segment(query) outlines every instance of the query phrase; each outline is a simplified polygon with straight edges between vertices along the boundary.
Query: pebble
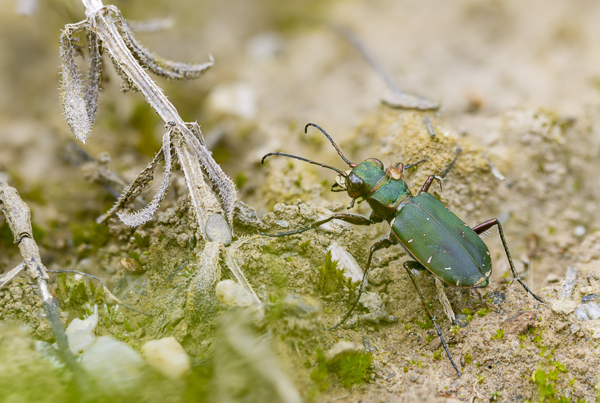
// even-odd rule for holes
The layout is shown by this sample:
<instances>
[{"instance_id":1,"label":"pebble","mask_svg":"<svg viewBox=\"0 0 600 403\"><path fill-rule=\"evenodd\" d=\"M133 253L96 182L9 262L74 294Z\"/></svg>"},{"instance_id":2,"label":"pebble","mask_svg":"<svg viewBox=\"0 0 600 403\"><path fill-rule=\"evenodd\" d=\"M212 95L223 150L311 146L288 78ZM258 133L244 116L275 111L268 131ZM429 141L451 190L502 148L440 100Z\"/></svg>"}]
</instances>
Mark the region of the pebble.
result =
<instances>
[{"instance_id":1,"label":"pebble","mask_svg":"<svg viewBox=\"0 0 600 403\"><path fill-rule=\"evenodd\" d=\"M599 294L590 294L582 296L582 302L587 302L595 300L597 300Z\"/></svg>"},{"instance_id":2,"label":"pebble","mask_svg":"<svg viewBox=\"0 0 600 403\"><path fill-rule=\"evenodd\" d=\"M504 321L501 326L506 334L512 334L519 335L524 333L528 329L535 326L537 319L535 313L532 311L519 311L514 315Z\"/></svg>"},{"instance_id":3,"label":"pebble","mask_svg":"<svg viewBox=\"0 0 600 403\"><path fill-rule=\"evenodd\" d=\"M586 232L587 231L585 226L581 225L578 225L574 230L574 234L578 237L582 237Z\"/></svg>"},{"instance_id":4,"label":"pebble","mask_svg":"<svg viewBox=\"0 0 600 403\"><path fill-rule=\"evenodd\" d=\"M98 315L97 306L95 306L94 313L88 317L82 320L76 317L69 325L66 330L66 334L68 339L69 347L72 353L76 355L83 353L90 348L96 339L94 332L98 322Z\"/></svg>"},{"instance_id":5,"label":"pebble","mask_svg":"<svg viewBox=\"0 0 600 403\"><path fill-rule=\"evenodd\" d=\"M383 303L381 298L378 293L372 292L363 292L359 300L359 303L370 312L374 312L383 309Z\"/></svg>"},{"instance_id":6,"label":"pebble","mask_svg":"<svg viewBox=\"0 0 600 403\"><path fill-rule=\"evenodd\" d=\"M275 224L282 228L287 228L289 227L289 223L287 221L283 220L277 220L276 219Z\"/></svg>"},{"instance_id":7,"label":"pebble","mask_svg":"<svg viewBox=\"0 0 600 403\"><path fill-rule=\"evenodd\" d=\"M81 364L88 374L97 381L101 391L107 395L125 394L135 389L142 376L142 369L144 365L144 361L138 353L125 343L116 340L110 336L101 336L82 356Z\"/></svg>"},{"instance_id":8,"label":"pebble","mask_svg":"<svg viewBox=\"0 0 600 403\"><path fill-rule=\"evenodd\" d=\"M600 307L594 302L589 302L579 306L575 311L577 319L584 321L595 320L600 318Z\"/></svg>"},{"instance_id":9,"label":"pebble","mask_svg":"<svg viewBox=\"0 0 600 403\"><path fill-rule=\"evenodd\" d=\"M225 305L232 307L248 307L253 305L253 301L249 292L242 286L235 281L230 279L229 279L218 282L216 286L216 295L218 300Z\"/></svg>"},{"instance_id":10,"label":"pebble","mask_svg":"<svg viewBox=\"0 0 600 403\"><path fill-rule=\"evenodd\" d=\"M455 318L455 324L462 328L466 327L468 324L469 323L467 315L463 314L457 314Z\"/></svg>"},{"instance_id":11,"label":"pebble","mask_svg":"<svg viewBox=\"0 0 600 403\"><path fill-rule=\"evenodd\" d=\"M144 270L140 264L138 264L136 260L132 258L128 257L123 257L120 261L121 266L129 272L135 274L140 274L144 272Z\"/></svg>"},{"instance_id":12,"label":"pebble","mask_svg":"<svg viewBox=\"0 0 600 403\"><path fill-rule=\"evenodd\" d=\"M142 346L142 351L149 365L164 376L173 379L179 379L188 374L191 368L190 359L178 341L173 336L161 339L147 342Z\"/></svg>"},{"instance_id":13,"label":"pebble","mask_svg":"<svg viewBox=\"0 0 600 403\"><path fill-rule=\"evenodd\" d=\"M331 257L332 261L336 261L338 264L338 269L345 269L344 273L344 277L352 279L353 282L358 282L362 281L363 271L354 258L346 249L334 241L330 245L327 250L331 252Z\"/></svg>"},{"instance_id":14,"label":"pebble","mask_svg":"<svg viewBox=\"0 0 600 403\"><path fill-rule=\"evenodd\" d=\"M499 304L505 301L506 298L504 293L499 291L493 291L488 294L488 298L491 299L494 304Z\"/></svg>"}]
</instances>

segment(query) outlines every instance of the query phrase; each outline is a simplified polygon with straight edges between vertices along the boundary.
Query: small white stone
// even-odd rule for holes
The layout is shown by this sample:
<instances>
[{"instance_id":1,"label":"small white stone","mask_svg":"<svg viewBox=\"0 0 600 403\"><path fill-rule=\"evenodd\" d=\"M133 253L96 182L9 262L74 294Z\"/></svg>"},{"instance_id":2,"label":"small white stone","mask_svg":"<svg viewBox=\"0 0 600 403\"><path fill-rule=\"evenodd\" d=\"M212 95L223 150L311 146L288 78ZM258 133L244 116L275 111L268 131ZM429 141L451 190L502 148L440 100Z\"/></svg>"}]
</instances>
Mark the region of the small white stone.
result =
<instances>
[{"instance_id":1,"label":"small white stone","mask_svg":"<svg viewBox=\"0 0 600 403\"><path fill-rule=\"evenodd\" d=\"M142 346L142 351L149 365L166 377L173 379L183 378L189 372L191 367L190 360L183 348L174 337L168 337L162 339L149 341Z\"/></svg>"},{"instance_id":2,"label":"small white stone","mask_svg":"<svg viewBox=\"0 0 600 403\"><path fill-rule=\"evenodd\" d=\"M98 317L97 306L95 306L93 314L83 320L76 318L70 323L66 330L66 334L68 339L69 347L72 353L76 355L80 354L89 349L96 339L94 332L98 322Z\"/></svg>"},{"instance_id":3,"label":"small white stone","mask_svg":"<svg viewBox=\"0 0 600 403\"><path fill-rule=\"evenodd\" d=\"M235 281L230 279L226 279L216 284L216 295L218 300L225 305L232 307L248 307L253 305L253 301L252 297L246 289Z\"/></svg>"},{"instance_id":4,"label":"small white stone","mask_svg":"<svg viewBox=\"0 0 600 403\"><path fill-rule=\"evenodd\" d=\"M584 321L595 320L600 318L600 307L594 302L589 302L579 306L575 311L577 319Z\"/></svg>"},{"instance_id":5,"label":"small white stone","mask_svg":"<svg viewBox=\"0 0 600 403\"><path fill-rule=\"evenodd\" d=\"M352 255L343 247L334 241L330 245L327 250L331 252L332 261L337 261L339 269L345 269L344 273L344 277L352 279L353 282L358 282L362 281L363 274L362 270Z\"/></svg>"},{"instance_id":6,"label":"small white stone","mask_svg":"<svg viewBox=\"0 0 600 403\"><path fill-rule=\"evenodd\" d=\"M586 227L582 225L578 225L574 230L574 234L578 237L582 237L586 232Z\"/></svg>"},{"instance_id":7,"label":"small white stone","mask_svg":"<svg viewBox=\"0 0 600 403\"><path fill-rule=\"evenodd\" d=\"M109 336L102 336L83 354L81 362L82 366L91 377L96 380L102 392L107 395L122 394L128 393L135 389L142 376L142 370L144 362L140 355L128 345Z\"/></svg>"},{"instance_id":8,"label":"small white stone","mask_svg":"<svg viewBox=\"0 0 600 403\"><path fill-rule=\"evenodd\" d=\"M577 307L577 302L569 300L564 300L550 299L549 301L551 309L555 312L563 314L568 314L575 311Z\"/></svg>"}]
</instances>

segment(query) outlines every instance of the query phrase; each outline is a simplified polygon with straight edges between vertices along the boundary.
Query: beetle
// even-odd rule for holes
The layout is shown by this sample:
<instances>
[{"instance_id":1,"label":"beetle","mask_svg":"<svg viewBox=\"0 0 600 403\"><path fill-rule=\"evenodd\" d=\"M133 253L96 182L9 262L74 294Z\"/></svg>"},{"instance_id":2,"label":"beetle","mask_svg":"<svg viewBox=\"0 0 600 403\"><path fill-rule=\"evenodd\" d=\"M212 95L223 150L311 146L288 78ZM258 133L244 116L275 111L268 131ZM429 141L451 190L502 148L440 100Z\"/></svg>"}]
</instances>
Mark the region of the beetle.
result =
<instances>
[{"instance_id":1,"label":"beetle","mask_svg":"<svg viewBox=\"0 0 600 403\"><path fill-rule=\"evenodd\" d=\"M403 177L403 171L424 161L404 166L402 163L392 164L387 168L377 158L370 158L358 164L349 161L326 131L312 122L305 125L305 134L310 126L315 127L325 135L350 169L346 171L298 156L279 152L268 153L262 158L261 165L267 157L279 155L300 160L336 171L338 176L331 190L335 192L345 191L352 200L348 208L352 207L355 201L366 201L372 209L370 217L349 213L337 213L298 230L273 234L260 233L267 236L278 237L302 233L335 219L358 225L369 225L386 221L391 229L388 235L376 241L370 248L366 266L357 299L343 319L331 329L337 328L349 318L366 286L373 255L376 251L395 245L401 245L413 260L403 264L423 304L428 316L433 323L445 351L457 374L462 376L453 360L440 329L425 297L417 284L413 270L426 270L445 283L456 287L479 288L487 286L492 272L492 263L489 250L479 235L496 225L514 278L539 302L545 303L525 285L517 273L505 239L501 223L495 217L471 228L427 191L435 179L442 181L456 161L461 150L442 176L429 176L417 194L413 195Z\"/></svg>"}]
</instances>

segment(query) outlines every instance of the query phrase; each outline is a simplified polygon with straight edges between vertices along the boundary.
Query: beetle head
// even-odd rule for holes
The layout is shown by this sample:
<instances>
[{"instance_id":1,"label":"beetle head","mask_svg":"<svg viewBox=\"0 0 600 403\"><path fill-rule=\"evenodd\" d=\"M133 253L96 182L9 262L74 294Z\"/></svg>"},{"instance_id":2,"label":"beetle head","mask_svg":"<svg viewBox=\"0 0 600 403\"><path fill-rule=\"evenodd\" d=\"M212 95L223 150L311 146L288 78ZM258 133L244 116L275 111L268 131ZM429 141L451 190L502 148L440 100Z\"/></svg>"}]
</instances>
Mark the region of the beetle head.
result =
<instances>
[{"instance_id":1,"label":"beetle head","mask_svg":"<svg viewBox=\"0 0 600 403\"><path fill-rule=\"evenodd\" d=\"M369 194L380 179L386 175L383 164L380 160L374 158L370 158L355 166L351 171L345 172L344 176L339 175L335 183L341 189L337 190L331 189L337 191L345 190L352 199L365 198Z\"/></svg>"}]
</instances>

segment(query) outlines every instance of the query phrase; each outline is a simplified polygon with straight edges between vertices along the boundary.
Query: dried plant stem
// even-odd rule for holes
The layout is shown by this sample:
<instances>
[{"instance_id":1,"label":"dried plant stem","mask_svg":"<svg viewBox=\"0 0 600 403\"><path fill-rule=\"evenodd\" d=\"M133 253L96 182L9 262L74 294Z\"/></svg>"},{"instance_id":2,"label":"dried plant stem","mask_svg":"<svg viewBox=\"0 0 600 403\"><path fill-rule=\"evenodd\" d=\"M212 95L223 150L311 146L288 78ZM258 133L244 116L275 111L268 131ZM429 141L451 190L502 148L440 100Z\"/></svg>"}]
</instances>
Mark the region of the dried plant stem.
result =
<instances>
[{"instance_id":1,"label":"dried plant stem","mask_svg":"<svg viewBox=\"0 0 600 403\"><path fill-rule=\"evenodd\" d=\"M150 77L133 56L122 37L114 18L121 22L119 10L112 6L106 6L97 12L95 20L97 24L95 31L114 64L118 72L138 89L144 96L147 101L169 127L174 138L172 144L187 181L195 213L199 222L200 233L206 241L205 227L207 218L211 215L216 213L225 215L226 220L231 226L235 196L231 199L230 195L235 195L235 188L232 181L228 178L217 164L211 163L201 164L202 155L198 155L198 148L206 157L211 154L198 139L190 126L184 122L173 105L164 94L162 90ZM222 198L221 204L204 180L203 171L207 174L220 191L220 195L228 195ZM171 151L163 147L163 155Z\"/></svg>"},{"instance_id":2,"label":"dried plant stem","mask_svg":"<svg viewBox=\"0 0 600 403\"><path fill-rule=\"evenodd\" d=\"M29 207L20 197L16 189L9 186L5 178L0 175L0 209L3 213L13 234L15 242L19 248L24 261L13 269L4 277L0 279L0 287L6 284L20 272L24 270L36 281L42 298L42 303L61 354L64 361L72 370L80 389L87 389L87 383L82 371L70 350L68 340L60 319L57 300L52 295L48 284L49 280L46 268L42 262L38 247L33 237L31 222L31 215Z\"/></svg>"}]
</instances>

